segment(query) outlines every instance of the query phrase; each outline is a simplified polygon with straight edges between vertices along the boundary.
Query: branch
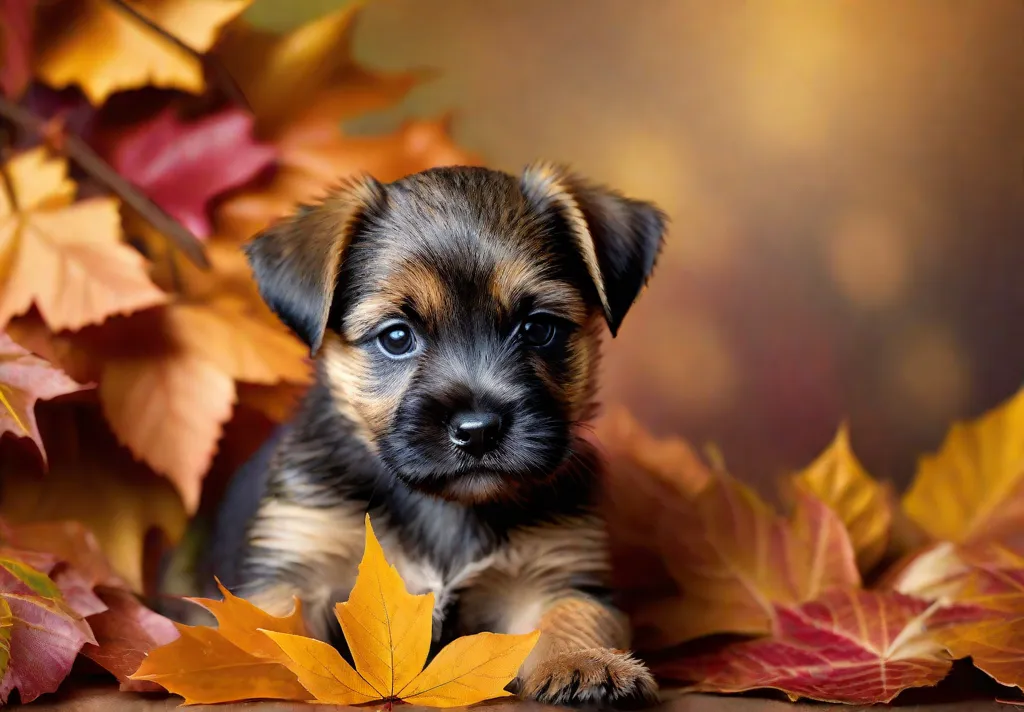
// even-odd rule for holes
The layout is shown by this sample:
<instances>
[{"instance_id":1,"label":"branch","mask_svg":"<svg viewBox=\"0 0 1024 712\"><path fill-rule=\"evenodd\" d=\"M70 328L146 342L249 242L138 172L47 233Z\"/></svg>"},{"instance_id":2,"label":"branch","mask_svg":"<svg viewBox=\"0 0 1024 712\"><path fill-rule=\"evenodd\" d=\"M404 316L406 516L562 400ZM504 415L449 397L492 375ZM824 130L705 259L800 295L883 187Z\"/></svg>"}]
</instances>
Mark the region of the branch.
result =
<instances>
[{"instance_id":1,"label":"branch","mask_svg":"<svg viewBox=\"0 0 1024 712\"><path fill-rule=\"evenodd\" d=\"M108 164L81 138L72 134L64 134L61 138L60 150L84 171L114 193L127 205L136 211L154 228L176 244L189 260L204 270L210 266L204 246L190 231L142 193ZM0 115L25 130L37 135L50 144L46 123L40 116L0 95Z\"/></svg>"},{"instance_id":2,"label":"branch","mask_svg":"<svg viewBox=\"0 0 1024 712\"><path fill-rule=\"evenodd\" d=\"M115 8L125 13L141 24L192 56L211 71L222 92L233 103L252 113L252 109L247 99L234 79L223 64L213 56L199 52L165 29L124 0L108 0Z\"/></svg>"},{"instance_id":3,"label":"branch","mask_svg":"<svg viewBox=\"0 0 1024 712\"><path fill-rule=\"evenodd\" d=\"M9 147L11 140L11 131L9 125L5 122L0 129L0 182L8 199L12 211L16 211L19 209L17 195L9 172L8 161L10 152Z\"/></svg>"}]
</instances>

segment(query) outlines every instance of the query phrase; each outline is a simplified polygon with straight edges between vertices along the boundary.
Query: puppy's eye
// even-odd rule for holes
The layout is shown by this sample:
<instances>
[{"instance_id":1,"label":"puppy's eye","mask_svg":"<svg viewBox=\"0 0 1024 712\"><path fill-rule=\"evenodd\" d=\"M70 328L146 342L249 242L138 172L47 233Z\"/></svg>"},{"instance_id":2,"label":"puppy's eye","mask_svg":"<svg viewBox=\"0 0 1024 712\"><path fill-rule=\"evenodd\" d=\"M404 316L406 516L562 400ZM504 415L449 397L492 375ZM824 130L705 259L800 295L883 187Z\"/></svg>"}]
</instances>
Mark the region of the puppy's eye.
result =
<instances>
[{"instance_id":1,"label":"puppy's eye","mask_svg":"<svg viewBox=\"0 0 1024 712\"><path fill-rule=\"evenodd\" d=\"M416 339L411 328L407 324L396 322L386 326L377 337L377 341L382 351L391 358L400 358L410 356L416 349Z\"/></svg>"},{"instance_id":2,"label":"puppy's eye","mask_svg":"<svg viewBox=\"0 0 1024 712\"><path fill-rule=\"evenodd\" d=\"M541 315L536 315L528 318L522 325L520 329L520 338L523 344L530 347L539 348L549 345L554 339L558 327L552 319Z\"/></svg>"}]
</instances>

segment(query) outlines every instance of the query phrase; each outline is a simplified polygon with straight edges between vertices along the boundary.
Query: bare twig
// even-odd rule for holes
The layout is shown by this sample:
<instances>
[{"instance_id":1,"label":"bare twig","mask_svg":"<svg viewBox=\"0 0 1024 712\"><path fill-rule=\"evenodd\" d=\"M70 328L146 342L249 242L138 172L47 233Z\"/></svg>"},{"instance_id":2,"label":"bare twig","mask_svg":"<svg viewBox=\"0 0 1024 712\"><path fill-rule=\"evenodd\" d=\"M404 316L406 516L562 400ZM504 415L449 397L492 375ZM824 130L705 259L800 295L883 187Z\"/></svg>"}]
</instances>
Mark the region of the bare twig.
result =
<instances>
[{"instance_id":1,"label":"bare twig","mask_svg":"<svg viewBox=\"0 0 1024 712\"><path fill-rule=\"evenodd\" d=\"M214 56L199 52L165 29L124 0L108 0L114 7L123 12L176 46L191 55L211 71L223 94L233 103L251 112L251 107L239 86L225 66Z\"/></svg>"},{"instance_id":2,"label":"bare twig","mask_svg":"<svg viewBox=\"0 0 1024 712\"><path fill-rule=\"evenodd\" d=\"M12 211L18 211L18 201L11 176L9 172L8 161L10 152L9 148L11 141L11 131L6 121L0 128L0 181L8 198Z\"/></svg>"},{"instance_id":3,"label":"bare twig","mask_svg":"<svg viewBox=\"0 0 1024 712\"><path fill-rule=\"evenodd\" d=\"M90 176L104 185L146 220L150 225L169 239L195 264L204 270L210 266L203 244L190 231L142 193L108 164L84 141L73 134L67 133L61 136L60 146L56 147ZM34 113L0 95L0 115L23 129L39 136L51 144L45 121Z\"/></svg>"}]
</instances>

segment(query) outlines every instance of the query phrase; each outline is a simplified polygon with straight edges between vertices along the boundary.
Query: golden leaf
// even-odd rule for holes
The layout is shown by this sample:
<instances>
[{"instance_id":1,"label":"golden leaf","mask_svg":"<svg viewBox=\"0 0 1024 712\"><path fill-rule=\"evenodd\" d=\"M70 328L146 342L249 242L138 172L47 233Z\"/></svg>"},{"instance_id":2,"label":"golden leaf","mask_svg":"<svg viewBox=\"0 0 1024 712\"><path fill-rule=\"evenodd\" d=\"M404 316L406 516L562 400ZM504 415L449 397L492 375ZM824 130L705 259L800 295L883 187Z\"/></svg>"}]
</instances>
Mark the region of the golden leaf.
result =
<instances>
[{"instance_id":1,"label":"golden leaf","mask_svg":"<svg viewBox=\"0 0 1024 712\"><path fill-rule=\"evenodd\" d=\"M276 135L297 116L309 111L321 120L336 123L362 113L389 106L401 99L421 78L415 73L389 75L367 71L353 60L351 46L353 21L364 2L353 2L338 10L315 19L285 34L277 34L256 29L241 18L227 26L215 50L243 91L257 118L257 131L264 136Z\"/></svg>"},{"instance_id":2,"label":"golden leaf","mask_svg":"<svg viewBox=\"0 0 1024 712\"><path fill-rule=\"evenodd\" d=\"M886 489L866 472L855 456L851 447L848 429L844 423L839 429L832 443L815 461L794 478L795 484L824 501L841 519L848 532L857 557L858 566L862 572L869 571L880 561L886 550L892 518L892 512Z\"/></svg>"},{"instance_id":3,"label":"golden leaf","mask_svg":"<svg viewBox=\"0 0 1024 712\"><path fill-rule=\"evenodd\" d=\"M168 297L147 278L143 256L121 242L120 221L117 201L111 198L96 198L72 203L75 185L67 176L67 161L49 156L45 149L38 148L16 156L6 165L15 196L0 190L0 329L13 317L26 312L35 303L47 325L54 330L73 329L101 322L111 315L127 313L164 303Z\"/></svg>"},{"instance_id":4,"label":"golden leaf","mask_svg":"<svg viewBox=\"0 0 1024 712\"><path fill-rule=\"evenodd\" d=\"M202 64L194 55L170 41L114 4L105 0L66 0L50 9L41 25L50 28L43 42L36 69L38 77L48 84L59 88L78 83L93 104L100 105L114 92L149 85L199 94L205 89ZM245 9L252 0L130 0L131 7L195 51L204 53L212 46L221 27Z\"/></svg>"},{"instance_id":5,"label":"golden leaf","mask_svg":"<svg viewBox=\"0 0 1024 712\"><path fill-rule=\"evenodd\" d=\"M301 637L267 633L291 659L291 666L305 687L320 703L357 704L377 699L389 701L400 700L435 707L461 706L508 695L504 688L512 680L540 637L538 631L522 636L485 633L459 638L444 648L424 671L431 638L433 594L409 595L397 570L388 564L366 516L366 544L357 580L347 603L336 605L336 611L355 663L355 671L331 646Z\"/></svg>"},{"instance_id":6,"label":"golden leaf","mask_svg":"<svg viewBox=\"0 0 1024 712\"><path fill-rule=\"evenodd\" d=\"M920 459L916 476L903 500L903 508L914 522L936 540L969 543L999 540L1003 535L1019 532L1024 524L1024 388L1013 397L973 422L954 424L937 454Z\"/></svg>"}]
</instances>

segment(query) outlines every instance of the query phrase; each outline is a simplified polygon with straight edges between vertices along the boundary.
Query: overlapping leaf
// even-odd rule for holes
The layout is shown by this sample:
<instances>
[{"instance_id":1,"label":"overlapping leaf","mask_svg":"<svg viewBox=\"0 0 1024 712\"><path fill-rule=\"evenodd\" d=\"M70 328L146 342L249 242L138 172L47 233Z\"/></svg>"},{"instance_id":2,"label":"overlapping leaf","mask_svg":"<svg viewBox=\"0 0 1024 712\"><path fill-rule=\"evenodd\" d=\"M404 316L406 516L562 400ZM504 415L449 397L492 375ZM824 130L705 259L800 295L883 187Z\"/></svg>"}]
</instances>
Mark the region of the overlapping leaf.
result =
<instances>
[{"instance_id":1,"label":"overlapping leaf","mask_svg":"<svg viewBox=\"0 0 1024 712\"><path fill-rule=\"evenodd\" d=\"M202 63L194 54L159 33L113 3L102 0L64 0L51 7L41 23L47 30L36 68L37 76L55 88L77 83L94 104L101 104L114 92L148 85L197 93L205 88ZM221 27L244 10L252 0L130 0L131 7L194 51L204 52L212 46Z\"/></svg>"},{"instance_id":2,"label":"overlapping leaf","mask_svg":"<svg viewBox=\"0 0 1024 712\"><path fill-rule=\"evenodd\" d=\"M886 550L889 538L892 515L888 494L885 488L868 474L855 456L851 447L848 428L843 424L830 446L814 462L794 478L796 485L818 497L837 513L849 533L861 571L869 571L880 561Z\"/></svg>"},{"instance_id":3,"label":"overlapping leaf","mask_svg":"<svg viewBox=\"0 0 1024 712\"><path fill-rule=\"evenodd\" d=\"M3 452L4 495L0 505L0 516L15 526L13 544L18 547L39 548L76 563L76 568L92 583L119 586L117 578L123 578L134 591L142 592L145 545L146 536L159 531L172 545L184 534L187 518L180 501L170 484L135 461L125 449L118 446L96 405L83 404L48 410L46 421L40 421L44 441L61 445L52 452L48 472L41 472L36 461L10 449ZM87 542L59 542L52 522L68 520L87 525L117 576L111 576L95 558L75 551L90 548ZM52 530L43 538L38 531L47 526Z\"/></svg>"},{"instance_id":4,"label":"overlapping leaf","mask_svg":"<svg viewBox=\"0 0 1024 712\"><path fill-rule=\"evenodd\" d=\"M130 680L153 682L184 698L186 703L212 704L247 699L308 699L309 695L284 663L286 659L279 648L259 630L273 631L283 634L302 636L305 631L298 601L293 612L285 617L272 616L220 587L225 600L191 599L214 614L218 622L218 628L177 624L180 637L171 643L152 650Z\"/></svg>"},{"instance_id":5,"label":"overlapping leaf","mask_svg":"<svg viewBox=\"0 0 1024 712\"><path fill-rule=\"evenodd\" d=\"M0 190L0 329L14 316L26 312L35 304L50 329L78 329L88 324L99 323L111 315L127 313L164 303L167 296L148 279L143 258L136 252L120 242L120 219L117 202L114 198L94 198L72 203L76 185L67 176L66 161L48 155L44 149L36 149L16 156L7 165L14 196Z\"/></svg>"},{"instance_id":6,"label":"overlapping leaf","mask_svg":"<svg viewBox=\"0 0 1024 712\"><path fill-rule=\"evenodd\" d=\"M6 703L13 691L18 690L22 702L30 702L42 694L55 691L67 675L82 645L96 642L86 620L66 602L60 588L44 572L34 567L32 563L51 568L55 565L53 558L2 549L0 556L0 637L1 662L6 658L6 664L0 684L0 702Z\"/></svg>"},{"instance_id":7,"label":"overlapping leaf","mask_svg":"<svg viewBox=\"0 0 1024 712\"><path fill-rule=\"evenodd\" d=\"M731 692L768 688L784 691L792 699L803 697L822 701L861 704L889 702L905 689L936 684L945 677L951 666L951 658L937 632L984 618L984 611L972 606L941 606L898 594L865 591L835 591L800 606L777 606L778 629L771 637L729 645L720 651L667 664L657 670L670 678L694 683L691 688L698 691Z\"/></svg>"},{"instance_id":8,"label":"overlapping leaf","mask_svg":"<svg viewBox=\"0 0 1024 712\"><path fill-rule=\"evenodd\" d=\"M19 346L4 332L0 330L0 435L11 433L20 437L29 437L34 441L45 462L46 453L36 420L35 406L36 400L44 400L90 388L91 384L79 384L66 375L63 371Z\"/></svg>"},{"instance_id":9,"label":"overlapping leaf","mask_svg":"<svg viewBox=\"0 0 1024 712\"><path fill-rule=\"evenodd\" d=\"M677 513L677 526L665 536L666 565L682 591L682 598L651 609L646 616L661 619L660 629L663 639L653 644L665 645L718 633L760 634L769 632L774 627L778 606L813 600L832 588L856 588L861 584L850 542L841 521L824 503L805 493L799 493L792 520L783 520L750 489L723 473L716 475L686 509Z\"/></svg>"}]
</instances>

